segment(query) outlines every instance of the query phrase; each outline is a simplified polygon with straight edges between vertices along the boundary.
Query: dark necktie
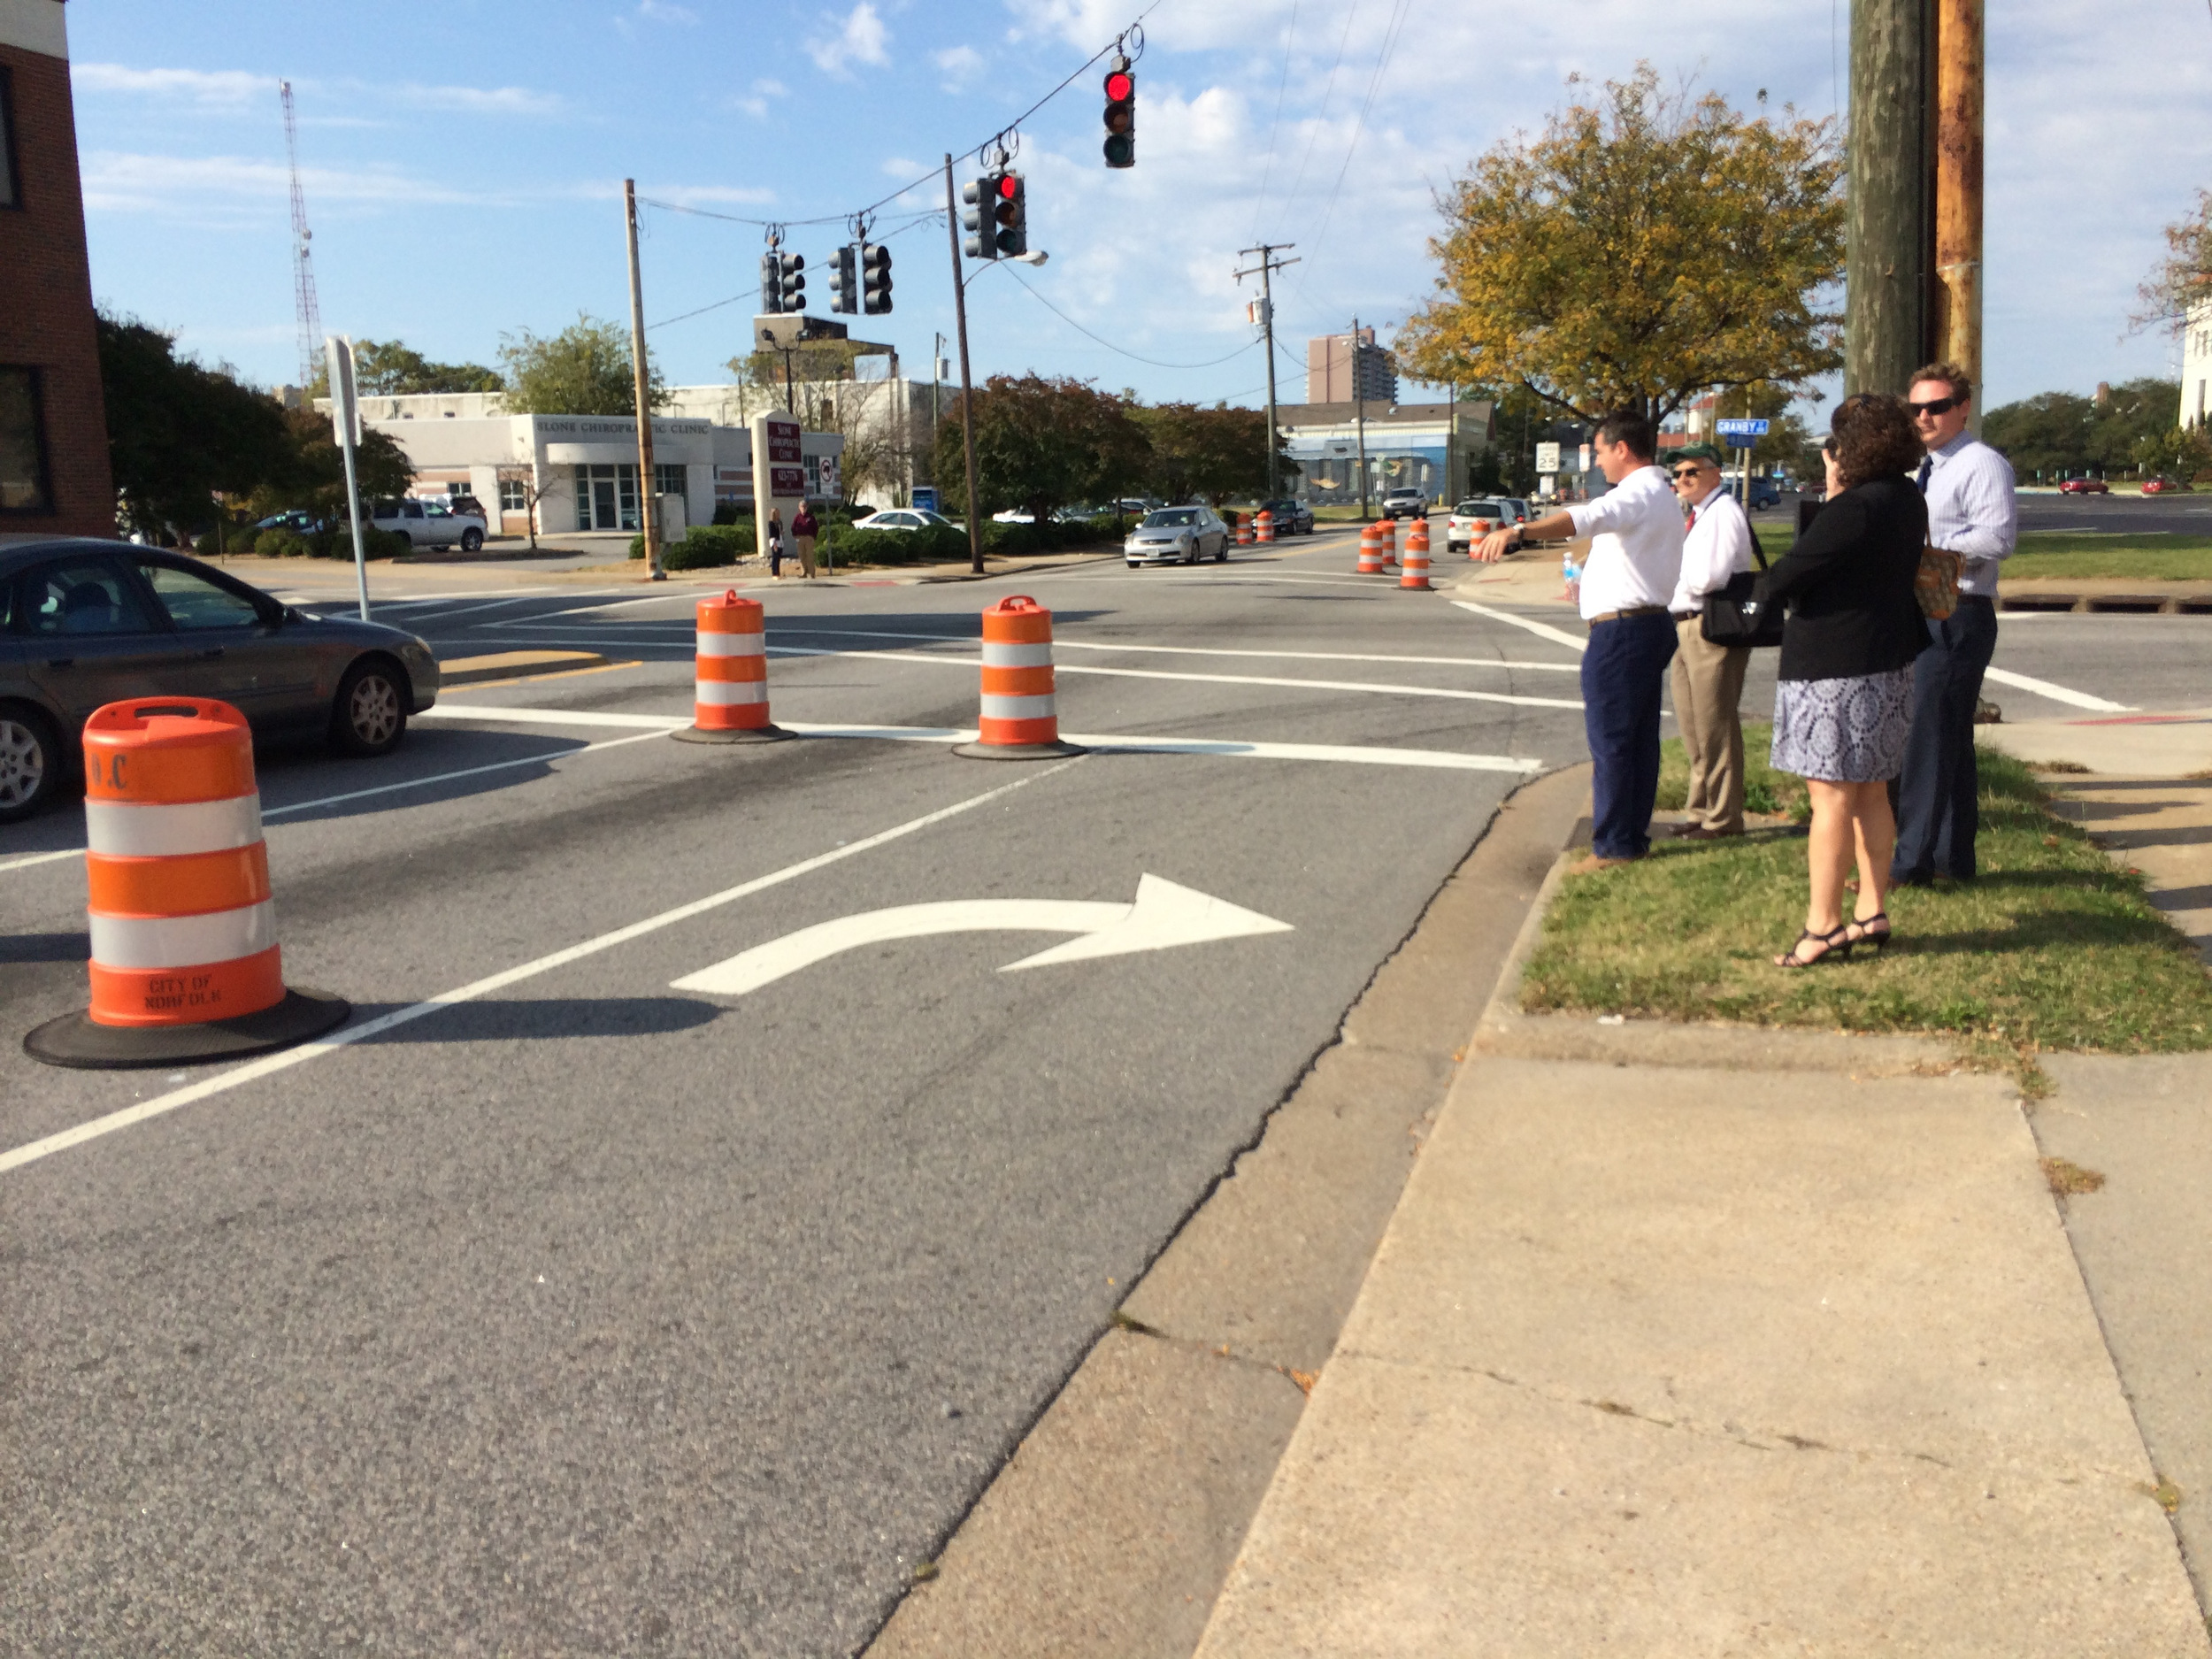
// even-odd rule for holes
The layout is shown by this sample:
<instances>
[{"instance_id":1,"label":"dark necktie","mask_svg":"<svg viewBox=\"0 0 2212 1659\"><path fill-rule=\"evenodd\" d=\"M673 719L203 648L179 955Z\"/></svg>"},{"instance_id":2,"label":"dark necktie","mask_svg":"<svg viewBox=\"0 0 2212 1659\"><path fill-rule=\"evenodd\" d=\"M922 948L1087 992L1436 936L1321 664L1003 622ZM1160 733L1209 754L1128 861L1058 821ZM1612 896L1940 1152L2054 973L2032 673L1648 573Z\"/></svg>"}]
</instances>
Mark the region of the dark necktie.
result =
<instances>
[{"instance_id":1,"label":"dark necktie","mask_svg":"<svg viewBox=\"0 0 2212 1659\"><path fill-rule=\"evenodd\" d=\"M1916 486L1924 495L1932 472L1932 456L1924 457L1916 478Z\"/></svg>"}]
</instances>

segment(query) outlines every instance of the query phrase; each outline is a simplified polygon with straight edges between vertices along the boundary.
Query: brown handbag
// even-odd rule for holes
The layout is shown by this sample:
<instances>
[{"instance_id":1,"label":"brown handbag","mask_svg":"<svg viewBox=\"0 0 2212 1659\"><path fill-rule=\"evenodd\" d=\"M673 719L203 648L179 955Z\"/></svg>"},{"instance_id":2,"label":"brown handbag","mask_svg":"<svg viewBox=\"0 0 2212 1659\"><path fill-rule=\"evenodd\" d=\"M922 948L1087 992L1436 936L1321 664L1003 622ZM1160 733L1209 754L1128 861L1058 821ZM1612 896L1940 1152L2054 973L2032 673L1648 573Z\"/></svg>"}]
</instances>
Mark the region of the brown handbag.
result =
<instances>
[{"instance_id":1,"label":"brown handbag","mask_svg":"<svg viewBox=\"0 0 2212 1659\"><path fill-rule=\"evenodd\" d=\"M1915 576L1915 595L1920 610L1926 618L1939 621L1947 619L1956 611L1963 560L1959 554L1929 545L1924 545Z\"/></svg>"}]
</instances>

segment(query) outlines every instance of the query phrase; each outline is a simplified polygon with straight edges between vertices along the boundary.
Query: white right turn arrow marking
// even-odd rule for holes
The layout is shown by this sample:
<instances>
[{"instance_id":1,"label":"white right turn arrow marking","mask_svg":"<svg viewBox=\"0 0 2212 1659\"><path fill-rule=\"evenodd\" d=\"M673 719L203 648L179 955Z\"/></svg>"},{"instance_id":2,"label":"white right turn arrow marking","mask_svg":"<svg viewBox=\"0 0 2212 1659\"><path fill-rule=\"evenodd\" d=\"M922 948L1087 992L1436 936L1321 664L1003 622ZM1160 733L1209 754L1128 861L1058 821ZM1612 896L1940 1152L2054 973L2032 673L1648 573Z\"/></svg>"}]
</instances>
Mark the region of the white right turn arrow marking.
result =
<instances>
[{"instance_id":1,"label":"white right turn arrow marking","mask_svg":"<svg viewBox=\"0 0 2212 1659\"><path fill-rule=\"evenodd\" d=\"M1228 938L1292 931L1291 925L1150 874L1144 874L1133 903L1040 900L964 900L899 906L852 915L803 928L672 982L675 990L740 996L848 950L895 940L974 931L1041 931L1071 933L1079 936L1002 967L1010 972L1095 957L1166 949Z\"/></svg>"}]
</instances>

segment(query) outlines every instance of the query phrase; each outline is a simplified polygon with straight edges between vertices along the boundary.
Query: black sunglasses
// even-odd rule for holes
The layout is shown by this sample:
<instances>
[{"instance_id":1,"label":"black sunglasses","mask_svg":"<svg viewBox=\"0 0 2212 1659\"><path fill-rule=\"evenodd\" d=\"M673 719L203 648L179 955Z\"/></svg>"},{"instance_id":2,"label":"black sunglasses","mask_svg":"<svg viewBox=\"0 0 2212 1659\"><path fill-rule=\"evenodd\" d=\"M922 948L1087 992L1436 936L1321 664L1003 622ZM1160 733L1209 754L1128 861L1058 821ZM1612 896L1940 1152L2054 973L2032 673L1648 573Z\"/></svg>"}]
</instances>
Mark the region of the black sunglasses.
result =
<instances>
[{"instance_id":1,"label":"black sunglasses","mask_svg":"<svg viewBox=\"0 0 2212 1659\"><path fill-rule=\"evenodd\" d=\"M1933 417L1944 414L1957 407L1966 400L1961 396L1955 396L1924 403L1909 403L1908 407L1916 417L1924 415Z\"/></svg>"}]
</instances>

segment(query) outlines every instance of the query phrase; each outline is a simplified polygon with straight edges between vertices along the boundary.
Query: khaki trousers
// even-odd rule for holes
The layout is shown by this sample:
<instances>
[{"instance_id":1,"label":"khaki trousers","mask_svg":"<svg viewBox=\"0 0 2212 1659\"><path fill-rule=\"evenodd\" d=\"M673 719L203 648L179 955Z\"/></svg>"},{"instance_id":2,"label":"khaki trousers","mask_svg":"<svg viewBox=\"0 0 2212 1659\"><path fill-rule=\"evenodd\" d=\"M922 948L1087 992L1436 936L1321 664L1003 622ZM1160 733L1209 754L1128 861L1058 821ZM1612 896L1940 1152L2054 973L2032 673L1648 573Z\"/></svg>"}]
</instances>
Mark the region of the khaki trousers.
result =
<instances>
[{"instance_id":1,"label":"khaki trousers","mask_svg":"<svg viewBox=\"0 0 2212 1659\"><path fill-rule=\"evenodd\" d=\"M798 535L794 537L798 559L801 565L803 576L807 579L812 579L815 575L815 537L809 535Z\"/></svg>"},{"instance_id":2,"label":"khaki trousers","mask_svg":"<svg viewBox=\"0 0 2212 1659\"><path fill-rule=\"evenodd\" d=\"M1689 763L1689 781L1686 804L1686 822L1709 829L1733 833L1743 829L1745 757L1739 706L1751 648L1716 646L1703 639L1700 617L1677 619L1678 648L1671 667L1671 692L1678 725Z\"/></svg>"}]
</instances>

